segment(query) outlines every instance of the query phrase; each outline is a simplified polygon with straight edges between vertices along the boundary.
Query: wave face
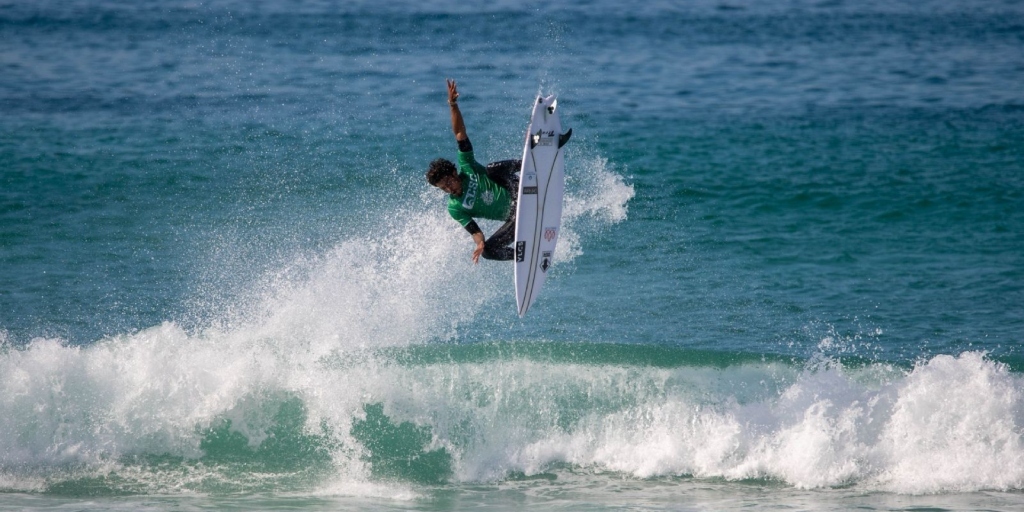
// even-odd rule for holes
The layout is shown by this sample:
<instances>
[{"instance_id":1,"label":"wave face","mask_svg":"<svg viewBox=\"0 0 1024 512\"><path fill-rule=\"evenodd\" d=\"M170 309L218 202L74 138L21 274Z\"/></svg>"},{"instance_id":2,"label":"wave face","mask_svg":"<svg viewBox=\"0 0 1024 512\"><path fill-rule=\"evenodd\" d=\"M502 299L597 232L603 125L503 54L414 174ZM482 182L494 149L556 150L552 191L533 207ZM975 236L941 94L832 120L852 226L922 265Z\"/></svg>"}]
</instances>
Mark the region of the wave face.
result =
<instances>
[{"instance_id":1,"label":"wave face","mask_svg":"<svg viewBox=\"0 0 1024 512\"><path fill-rule=\"evenodd\" d=\"M179 492L227 492L337 488L370 489L384 481L394 486L484 482L551 475L560 471L622 474L641 479L682 476L731 481L777 481L796 488L854 487L911 494L1021 489L1024 484L1024 397L1022 376L977 352L935 357L906 369L878 363L845 365L840 362L605 344L506 343L396 347L319 354L287 350L264 339L248 338L244 348L230 336L190 336L170 323L134 335L78 349L45 339L5 353L0 360L0 485L7 490L31 490L70 495Z\"/></svg>"}]
</instances>

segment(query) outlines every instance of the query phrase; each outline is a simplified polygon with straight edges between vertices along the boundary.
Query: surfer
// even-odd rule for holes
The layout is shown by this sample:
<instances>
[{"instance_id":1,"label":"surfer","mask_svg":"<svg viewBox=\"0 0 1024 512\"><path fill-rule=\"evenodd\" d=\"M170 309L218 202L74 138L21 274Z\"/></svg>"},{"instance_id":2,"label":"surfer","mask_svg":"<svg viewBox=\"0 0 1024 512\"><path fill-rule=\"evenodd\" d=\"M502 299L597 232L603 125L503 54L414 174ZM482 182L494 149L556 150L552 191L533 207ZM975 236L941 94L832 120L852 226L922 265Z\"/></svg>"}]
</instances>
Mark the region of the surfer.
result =
<instances>
[{"instance_id":1,"label":"surfer","mask_svg":"<svg viewBox=\"0 0 1024 512\"><path fill-rule=\"evenodd\" d=\"M514 250L510 245L514 239L516 204L518 193L518 173L521 166L521 160L507 160L490 163L485 167L475 160L472 145L466 132L464 121L457 102L459 95L455 80L448 79L447 84L452 127L458 147L458 167L452 162L443 158L438 158L431 162L425 177L429 184L438 188L449 194L447 208L450 215L471 234L476 245L472 255L473 262L478 263L481 256L486 259L505 261L514 259ZM490 237L486 238L474 218L506 221Z\"/></svg>"}]
</instances>

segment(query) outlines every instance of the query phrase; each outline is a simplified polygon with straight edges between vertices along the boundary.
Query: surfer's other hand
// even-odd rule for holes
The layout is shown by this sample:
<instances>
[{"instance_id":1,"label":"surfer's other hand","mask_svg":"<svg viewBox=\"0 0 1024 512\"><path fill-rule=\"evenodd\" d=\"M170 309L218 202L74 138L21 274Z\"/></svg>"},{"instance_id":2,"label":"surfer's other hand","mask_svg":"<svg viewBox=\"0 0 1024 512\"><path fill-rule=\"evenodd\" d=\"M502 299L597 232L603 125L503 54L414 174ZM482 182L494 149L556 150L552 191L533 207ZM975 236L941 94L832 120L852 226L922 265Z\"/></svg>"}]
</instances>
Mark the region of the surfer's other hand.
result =
<instances>
[{"instance_id":1,"label":"surfer's other hand","mask_svg":"<svg viewBox=\"0 0 1024 512\"><path fill-rule=\"evenodd\" d=\"M484 250L484 242L478 242L476 248L473 252L472 256L472 260L475 264L479 264L479 259L482 254Z\"/></svg>"}]
</instances>

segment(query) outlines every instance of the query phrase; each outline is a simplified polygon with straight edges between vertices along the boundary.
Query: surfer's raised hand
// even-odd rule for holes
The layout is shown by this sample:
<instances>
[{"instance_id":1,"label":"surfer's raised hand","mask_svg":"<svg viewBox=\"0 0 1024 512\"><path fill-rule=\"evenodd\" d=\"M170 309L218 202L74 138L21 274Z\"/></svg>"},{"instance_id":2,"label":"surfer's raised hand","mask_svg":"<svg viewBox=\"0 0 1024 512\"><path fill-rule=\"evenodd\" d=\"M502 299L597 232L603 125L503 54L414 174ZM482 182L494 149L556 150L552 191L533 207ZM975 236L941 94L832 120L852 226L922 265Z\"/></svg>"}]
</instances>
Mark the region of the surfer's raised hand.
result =
<instances>
[{"instance_id":1,"label":"surfer's raised hand","mask_svg":"<svg viewBox=\"0 0 1024 512\"><path fill-rule=\"evenodd\" d=\"M448 93L448 103L450 107L451 121L452 127L456 140L460 142L468 139L465 124L457 102L459 95L456 82L452 79L447 79Z\"/></svg>"},{"instance_id":2,"label":"surfer's raised hand","mask_svg":"<svg viewBox=\"0 0 1024 512\"><path fill-rule=\"evenodd\" d=\"M455 80L451 79L447 79L448 95L448 101L449 105L454 105L457 101L459 94L457 90L457 84Z\"/></svg>"}]
</instances>

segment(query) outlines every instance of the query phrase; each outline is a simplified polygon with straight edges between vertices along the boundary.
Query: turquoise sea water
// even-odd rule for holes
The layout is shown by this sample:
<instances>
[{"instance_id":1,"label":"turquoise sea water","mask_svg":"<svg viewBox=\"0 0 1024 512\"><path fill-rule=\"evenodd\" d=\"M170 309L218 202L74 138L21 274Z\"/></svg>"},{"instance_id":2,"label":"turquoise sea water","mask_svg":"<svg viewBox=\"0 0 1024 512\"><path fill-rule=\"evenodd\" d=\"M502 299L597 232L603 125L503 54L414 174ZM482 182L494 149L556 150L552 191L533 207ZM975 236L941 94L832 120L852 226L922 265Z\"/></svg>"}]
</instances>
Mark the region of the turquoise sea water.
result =
<instances>
[{"instance_id":1,"label":"turquoise sea water","mask_svg":"<svg viewBox=\"0 0 1024 512\"><path fill-rule=\"evenodd\" d=\"M40 1L0 1L0 509L329 509L376 510L559 509L1020 510L1024 505L1024 79L1024 3L1017 1L835 2L650 2L638 7L600 0L568 6L518 2ZM426 163L439 156L455 157L443 82L456 77L468 129L481 162L518 157L534 96L558 93L563 124L575 131L568 149L565 227L551 276L525 320L516 317L511 265L470 262L471 239L444 211L444 197L424 182Z\"/></svg>"}]
</instances>

